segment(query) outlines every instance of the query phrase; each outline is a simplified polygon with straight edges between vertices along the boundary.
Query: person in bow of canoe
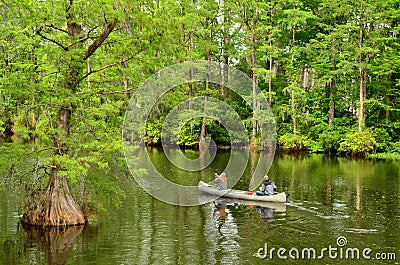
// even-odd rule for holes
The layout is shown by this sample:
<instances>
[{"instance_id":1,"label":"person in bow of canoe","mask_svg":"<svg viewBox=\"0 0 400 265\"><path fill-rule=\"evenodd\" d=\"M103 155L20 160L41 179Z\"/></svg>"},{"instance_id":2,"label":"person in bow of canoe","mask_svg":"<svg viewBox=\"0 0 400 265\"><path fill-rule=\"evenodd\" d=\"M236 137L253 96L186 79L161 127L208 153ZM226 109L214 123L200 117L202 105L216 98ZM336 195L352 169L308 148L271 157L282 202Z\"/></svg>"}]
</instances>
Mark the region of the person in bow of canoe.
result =
<instances>
[{"instance_id":1,"label":"person in bow of canoe","mask_svg":"<svg viewBox=\"0 0 400 265\"><path fill-rule=\"evenodd\" d=\"M215 181L217 185L219 190L226 190L228 189L227 184L227 180L226 173L224 172L219 175L216 172L215 175Z\"/></svg>"},{"instance_id":2,"label":"person in bow of canoe","mask_svg":"<svg viewBox=\"0 0 400 265\"><path fill-rule=\"evenodd\" d=\"M264 181L261 187L260 186L260 191L258 191L255 193L259 196L270 196L274 195L274 191L275 192L277 188L273 182L268 179L270 178L266 175L265 177L264 175Z\"/></svg>"}]
</instances>

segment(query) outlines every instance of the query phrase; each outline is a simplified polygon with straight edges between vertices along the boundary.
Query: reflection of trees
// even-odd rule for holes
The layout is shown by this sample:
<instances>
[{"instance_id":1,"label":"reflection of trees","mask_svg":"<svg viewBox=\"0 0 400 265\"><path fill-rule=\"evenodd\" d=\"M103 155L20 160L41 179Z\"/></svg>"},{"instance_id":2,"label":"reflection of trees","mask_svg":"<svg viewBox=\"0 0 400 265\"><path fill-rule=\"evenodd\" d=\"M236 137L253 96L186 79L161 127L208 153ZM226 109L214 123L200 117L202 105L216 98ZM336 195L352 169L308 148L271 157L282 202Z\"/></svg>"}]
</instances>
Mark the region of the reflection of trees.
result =
<instances>
[{"instance_id":1,"label":"reflection of trees","mask_svg":"<svg viewBox=\"0 0 400 265\"><path fill-rule=\"evenodd\" d=\"M358 174L356 177L356 210L360 211L362 208L362 188L360 180L360 176Z\"/></svg>"},{"instance_id":2,"label":"reflection of trees","mask_svg":"<svg viewBox=\"0 0 400 265\"><path fill-rule=\"evenodd\" d=\"M240 245L238 241L238 228L230 210L227 206L226 201L221 201L215 204L209 204L204 207L212 207L213 218L207 218L205 224L205 230L204 234L206 237L205 239L207 243L207 251L210 256L207 264L223 264L222 260L229 260L233 264L238 264L239 258L237 254L239 253Z\"/></svg>"},{"instance_id":3,"label":"reflection of trees","mask_svg":"<svg viewBox=\"0 0 400 265\"><path fill-rule=\"evenodd\" d=\"M340 168L348 178L349 183L348 188L348 192L349 196L351 196L353 187L355 187L355 208L357 211L361 211L363 207L363 191L365 183L364 177L371 173L373 169L373 165L368 161L362 160L360 161L356 160L342 159L338 159ZM351 201L351 197L347 198Z\"/></svg>"},{"instance_id":4,"label":"reflection of trees","mask_svg":"<svg viewBox=\"0 0 400 265\"><path fill-rule=\"evenodd\" d=\"M332 181L331 175L329 175L331 174L327 175L327 179L326 192L326 203L327 205L331 205L332 203L333 190Z\"/></svg>"},{"instance_id":5,"label":"reflection of trees","mask_svg":"<svg viewBox=\"0 0 400 265\"><path fill-rule=\"evenodd\" d=\"M73 244L76 239L83 231L84 225L63 227L50 227L44 228L35 226L31 226L23 225L24 230L27 232L27 247L31 247L36 246L39 251L43 251L45 254L47 263L50 265L58 265L65 264L70 250Z\"/></svg>"},{"instance_id":6,"label":"reflection of trees","mask_svg":"<svg viewBox=\"0 0 400 265\"><path fill-rule=\"evenodd\" d=\"M254 190L258 188L261 184L263 181L263 177L268 174L270 168L274 158L274 152L265 151L257 152L252 151L251 153L250 151L250 159L251 163L250 168L250 174L251 178L249 183L249 187L245 187L244 189Z\"/></svg>"}]
</instances>

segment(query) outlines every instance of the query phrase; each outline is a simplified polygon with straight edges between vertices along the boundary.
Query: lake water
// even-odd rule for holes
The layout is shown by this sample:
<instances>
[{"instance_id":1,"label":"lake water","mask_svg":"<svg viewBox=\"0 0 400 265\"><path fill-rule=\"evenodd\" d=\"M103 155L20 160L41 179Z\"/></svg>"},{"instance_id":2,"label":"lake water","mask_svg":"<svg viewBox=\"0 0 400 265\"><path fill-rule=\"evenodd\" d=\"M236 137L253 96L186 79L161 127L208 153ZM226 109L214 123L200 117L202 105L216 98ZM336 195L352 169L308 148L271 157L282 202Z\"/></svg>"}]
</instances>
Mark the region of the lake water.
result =
<instances>
[{"instance_id":1,"label":"lake water","mask_svg":"<svg viewBox=\"0 0 400 265\"><path fill-rule=\"evenodd\" d=\"M186 207L169 205L151 197L132 180L127 180L121 184L127 192L127 198L121 208L110 207L97 221L85 226L62 229L41 229L23 228L18 221L22 210L12 194L0 188L0 264L400 264L400 163L393 161L352 160L341 158L331 158L320 155L285 156L275 156L269 175L280 190L290 194L290 202L278 207L272 207L221 201L198 206ZM208 168L200 172L185 172L170 166L163 152L153 149L149 155L160 172L172 180L194 186L199 180L213 180L213 172L221 172L229 158L229 152L220 152ZM234 188L244 189L248 188L251 171L259 155L253 154L243 177ZM185 156L196 157L195 151L187 151Z\"/></svg>"}]
</instances>

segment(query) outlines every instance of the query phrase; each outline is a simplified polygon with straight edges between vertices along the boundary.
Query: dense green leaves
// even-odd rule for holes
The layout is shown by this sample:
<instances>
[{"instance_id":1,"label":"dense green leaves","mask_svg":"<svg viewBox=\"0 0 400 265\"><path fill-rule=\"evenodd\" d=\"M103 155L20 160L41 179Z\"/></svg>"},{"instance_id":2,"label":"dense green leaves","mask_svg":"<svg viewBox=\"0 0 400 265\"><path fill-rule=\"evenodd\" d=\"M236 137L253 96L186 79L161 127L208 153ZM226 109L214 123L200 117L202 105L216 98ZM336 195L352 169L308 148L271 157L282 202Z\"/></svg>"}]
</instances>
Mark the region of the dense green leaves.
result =
<instances>
[{"instance_id":1,"label":"dense green leaves","mask_svg":"<svg viewBox=\"0 0 400 265\"><path fill-rule=\"evenodd\" d=\"M377 144L377 143L373 135L370 131L364 130L366 131L361 131L353 132L346 134L344 141L340 144L339 151L346 152L344 153L350 154L353 156L363 156L366 154L373 152Z\"/></svg>"},{"instance_id":2,"label":"dense green leaves","mask_svg":"<svg viewBox=\"0 0 400 265\"><path fill-rule=\"evenodd\" d=\"M287 151L292 152L296 152L303 151L310 146L310 142L307 137L303 135L299 135L288 133L283 135L279 138L279 143L282 148Z\"/></svg>"},{"instance_id":3,"label":"dense green leaves","mask_svg":"<svg viewBox=\"0 0 400 265\"><path fill-rule=\"evenodd\" d=\"M55 164L63 169L61 174L68 176L73 186L81 181L94 189L107 186L107 192L121 193L108 185L109 180L91 179L90 171L93 166L108 172L121 148L121 128L126 107L133 92L145 79L167 66L187 60L207 59L226 63L245 72L254 80L269 99L276 121L279 144L283 149L293 151L305 150L320 152L360 155L373 152L398 152L400 139L400 91L400 45L399 41L400 19L398 1L285 1L277 0L265 2L255 0L237 1L142 1L121 0L104 2L66 1L10 1L0 4L0 133L2 138L10 140L11 135L15 144L28 144L33 156L39 157L42 164L50 167ZM197 96L209 96L226 102L236 111L244 122L250 136L258 137L259 129L253 118L253 110L239 96L221 86L193 83L177 87L162 97L152 111L145 128L148 144L155 145L160 143L163 122L170 111L181 102ZM199 142L202 129L220 145L230 144L229 135L220 123L213 119L190 119L175 133L178 145L195 147ZM59 125L60 113L66 109L71 112L66 131ZM45 176L44 169L38 173Z\"/></svg>"}]
</instances>

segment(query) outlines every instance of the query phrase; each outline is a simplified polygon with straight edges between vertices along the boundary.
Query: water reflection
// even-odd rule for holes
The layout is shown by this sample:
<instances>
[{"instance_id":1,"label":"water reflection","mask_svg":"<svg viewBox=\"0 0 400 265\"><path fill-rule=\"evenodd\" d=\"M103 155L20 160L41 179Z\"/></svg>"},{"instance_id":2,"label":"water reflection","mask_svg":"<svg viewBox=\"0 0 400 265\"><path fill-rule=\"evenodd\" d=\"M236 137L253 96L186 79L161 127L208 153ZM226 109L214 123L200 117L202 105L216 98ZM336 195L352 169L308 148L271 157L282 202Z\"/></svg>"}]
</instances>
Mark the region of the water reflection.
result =
<instances>
[{"instance_id":1,"label":"water reflection","mask_svg":"<svg viewBox=\"0 0 400 265\"><path fill-rule=\"evenodd\" d=\"M218 230L221 234L221 228L226 221L227 213L227 206L237 208L235 209L242 208L248 210L255 210L258 212L261 219L266 222L273 222L275 218L275 213L286 213L286 203L278 203L250 201L241 200L226 198L221 198L214 201L214 218L218 220ZM207 196L206 194L201 196Z\"/></svg>"},{"instance_id":2,"label":"water reflection","mask_svg":"<svg viewBox=\"0 0 400 265\"><path fill-rule=\"evenodd\" d=\"M21 212L12 196L0 188L0 264L189 264L193 265L212 264L333 264L333 260L300 261L260 260L254 254L267 243L269 247L312 247L321 249L330 245L335 246L337 237L344 236L348 239L348 247L373 248L375 252L389 251L398 253L400 244L398 224L400 220L400 167L398 162L375 162L310 156L295 158L287 156L276 158L269 174L279 189L291 194L291 202L287 204L257 204L247 201L222 199L209 203L193 207L179 207L166 204L153 198L132 182L123 182L127 195L123 207L116 209L112 207L94 224L85 227L83 232L63 232L23 231L17 224ZM178 171L168 165L162 153L153 153L153 158L161 172L168 175L170 180L185 185L196 185L200 179L211 181L214 172L223 170L230 153L219 153L211 167L199 173ZM247 172L235 188L247 189L252 177L250 160ZM393 264L388 261L375 261L370 264ZM356 264L356 261L345 260L339 263ZM194 198L202 203L201 197Z\"/></svg>"},{"instance_id":3,"label":"water reflection","mask_svg":"<svg viewBox=\"0 0 400 265\"><path fill-rule=\"evenodd\" d=\"M206 220L204 233L207 247L207 252L209 256L206 264L239 264L240 258L239 254L241 247L237 221L231 210L231 208L225 200L218 200L204 205L203 208L211 218L207 218Z\"/></svg>"},{"instance_id":4,"label":"water reflection","mask_svg":"<svg viewBox=\"0 0 400 265\"><path fill-rule=\"evenodd\" d=\"M222 201L216 202L215 201L214 218L218 218L218 231L223 237L223 232L222 234L221 229L224 224L226 220L227 214L226 210L226 206L227 202L223 200Z\"/></svg>"},{"instance_id":5,"label":"water reflection","mask_svg":"<svg viewBox=\"0 0 400 265\"><path fill-rule=\"evenodd\" d=\"M274 212L272 208L267 207L257 206L256 209L260 214L260 218L263 220L267 222L273 222L274 220Z\"/></svg>"},{"instance_id":6,"label":"water reflection","mask_svg":"<svg viewBox=\"0 0 400 265\"><path fill-rule=\"evenodd\" d=\"M27 248L36 248L40 252L45 252L46 261L48 265L63 265L66 263L68 255L73 245L73 244L82 232L84 228L84 225L77 226L63 227L50 227L46 228L26 225L22 225L22 226L27 234L26 244Z\"/></svg>"}]
</instances>

